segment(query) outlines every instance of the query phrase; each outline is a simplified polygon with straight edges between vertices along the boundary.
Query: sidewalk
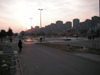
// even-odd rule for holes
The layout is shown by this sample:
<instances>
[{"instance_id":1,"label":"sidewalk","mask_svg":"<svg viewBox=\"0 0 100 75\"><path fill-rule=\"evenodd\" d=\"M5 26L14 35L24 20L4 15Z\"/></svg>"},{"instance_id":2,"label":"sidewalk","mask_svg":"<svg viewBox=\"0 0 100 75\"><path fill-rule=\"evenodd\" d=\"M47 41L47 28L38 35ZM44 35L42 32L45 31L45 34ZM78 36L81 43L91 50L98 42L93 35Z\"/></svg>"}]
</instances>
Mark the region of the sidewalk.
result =
<instances>
[{"instance_id":1,"label":"sidewalk","mask_svg":"<svg viewBox=\"0 0 100 75\"><path fill-rule=\"evenodd\" d=\"M83 58L85 58L89 60L95 61L100 63L100 55L91 54L87 53L74 53L76 54L72 54Z\"/></svg>"}]
</instances>

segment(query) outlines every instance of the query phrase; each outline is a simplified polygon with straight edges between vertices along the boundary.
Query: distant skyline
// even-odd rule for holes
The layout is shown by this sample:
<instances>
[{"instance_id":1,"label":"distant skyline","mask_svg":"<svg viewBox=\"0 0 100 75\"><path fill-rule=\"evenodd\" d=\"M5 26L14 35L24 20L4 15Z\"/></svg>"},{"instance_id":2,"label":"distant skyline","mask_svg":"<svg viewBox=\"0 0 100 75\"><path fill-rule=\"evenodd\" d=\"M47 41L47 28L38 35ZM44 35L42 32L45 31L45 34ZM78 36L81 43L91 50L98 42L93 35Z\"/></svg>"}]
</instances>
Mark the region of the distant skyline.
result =
<instances>
[{"instance_id":1,"label":"distant skyline","mask_svg":"<svg viewBox=\"0 0 100 75\"><path fill-rule=\"evenodd\" d=\"M14 32L20 32L21 30L25 30L31 27L31 26L35 27L33 26L39 26L40 24L40 13L38 9L40 8L45 9L42 12L42 26L49 25L50 23L54 23L58 20L60 20L64 22L65 23L67 21L71 21L75 18L81 19L79 20L81 21L85 21L83 20L89 19L93 16L99 16L99 0L63 0L65 1L61 0L0 0L0 30L3 29L8 30L9 27L13 29ZM30 19L31 18L33 19Z\"/></svg>"}]
</instances>

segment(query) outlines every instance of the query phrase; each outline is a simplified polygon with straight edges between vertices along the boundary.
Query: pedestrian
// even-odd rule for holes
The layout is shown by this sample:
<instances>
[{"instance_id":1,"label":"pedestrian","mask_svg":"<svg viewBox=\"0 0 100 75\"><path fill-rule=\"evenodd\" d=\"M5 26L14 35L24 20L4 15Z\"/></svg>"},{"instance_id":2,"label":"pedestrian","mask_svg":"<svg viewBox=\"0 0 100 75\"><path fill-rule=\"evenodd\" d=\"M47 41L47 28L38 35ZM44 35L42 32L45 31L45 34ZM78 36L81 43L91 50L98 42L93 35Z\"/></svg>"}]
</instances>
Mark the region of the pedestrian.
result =
<instances>
[{"instance_id":1,"label":"pedestrian","mask_svg":"<svg viewBox=\"0 0 100 75\"><path fill-rule=\"evenodd\" d=\"M19 40L18 45L19 49L19 53L23 52L22 51L22 42L23 41Z\"/></svg>"},{"instance_id":2,"label":"pedestrian","mask_svg":"<svg viewBox=\"0 0 100 75\"><path fill-rule=\"evenodd\" d=\"M40 42L42 42L43 38L41 36L40 38Z\"/></svg>"}]
</instances>

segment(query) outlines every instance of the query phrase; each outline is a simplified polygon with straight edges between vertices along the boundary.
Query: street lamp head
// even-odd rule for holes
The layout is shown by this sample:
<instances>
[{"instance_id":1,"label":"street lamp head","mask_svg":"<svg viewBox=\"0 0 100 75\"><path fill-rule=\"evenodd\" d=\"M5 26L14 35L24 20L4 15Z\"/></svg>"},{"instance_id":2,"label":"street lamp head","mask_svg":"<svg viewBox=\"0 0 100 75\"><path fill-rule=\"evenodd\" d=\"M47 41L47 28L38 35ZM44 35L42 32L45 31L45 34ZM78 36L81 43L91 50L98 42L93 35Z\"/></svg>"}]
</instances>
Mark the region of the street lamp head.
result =
<instances>
[{"instance_id":1,"label":"street lamp head","mask_svg":"<svg viewBox=\"0 0 100 75\"><path fill-rule=\"evenodd\" d=\"M44 9L38 9L40 12L40 27L42 27L42 23L41 16L41 11Z\"/></svg>"},{"instance_id":2,"label":"street lamp head","mask_svg":"<svg viewBox=\"0 0 100 75\"><path fill-rule=\"evenodd\" d=\"M44 9L37 9L41 11Z\"/></svg>"},{"instance_id":3,"label":"street lamp head","mask_svg":"<svg viewBox=\"0 0 100 75\"><path fill-rule=\"evenodd\" d=\"M33 17L29 18L31 20L34 18L31 18Z\"/></svg>"}]
</instances>

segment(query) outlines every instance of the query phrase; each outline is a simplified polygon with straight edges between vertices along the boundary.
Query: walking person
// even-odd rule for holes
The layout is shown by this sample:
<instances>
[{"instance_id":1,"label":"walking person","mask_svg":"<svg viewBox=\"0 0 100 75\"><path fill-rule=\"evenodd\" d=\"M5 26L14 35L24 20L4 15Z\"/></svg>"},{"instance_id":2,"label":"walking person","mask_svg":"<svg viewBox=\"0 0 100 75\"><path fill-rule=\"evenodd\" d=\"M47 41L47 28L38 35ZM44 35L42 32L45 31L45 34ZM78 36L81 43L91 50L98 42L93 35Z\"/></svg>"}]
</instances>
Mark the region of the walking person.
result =
<instances>
[{"instance_id":1,"label":"walking person","mask_svg":"<svg viewBox=\"0 0 100 75\"><path fill-rule=\"evenodd\" d=\"M23 52L22 51L22 42L23 41L19 40L18 45L19 49L19 53Z\"/></svg>"},{"instance_id":2,"label":"walking person","mask_svg":"<svg viewBox=\"0 0 100 75\"><path fill-rule=\"evenodd\" d=\"M44 41L43 40L42 36L41 38L40 36L40 42Z\"/></svg>"}]
</instances>

